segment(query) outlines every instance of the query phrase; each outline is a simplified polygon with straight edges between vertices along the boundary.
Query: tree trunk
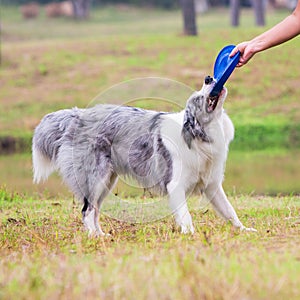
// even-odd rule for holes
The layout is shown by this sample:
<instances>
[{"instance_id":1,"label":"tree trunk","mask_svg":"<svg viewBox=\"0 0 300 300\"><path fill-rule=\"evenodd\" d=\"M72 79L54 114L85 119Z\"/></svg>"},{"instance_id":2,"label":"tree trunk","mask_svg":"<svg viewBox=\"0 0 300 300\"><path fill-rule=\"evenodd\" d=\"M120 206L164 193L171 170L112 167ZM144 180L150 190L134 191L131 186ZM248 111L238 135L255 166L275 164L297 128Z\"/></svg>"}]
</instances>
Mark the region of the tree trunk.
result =
<instances>
[{"instance_id":1,"label":"tree trunk","mask_svg":"<svg viewBox=\"0 0 300 300\"><path fill-rule=\"evenodd\" d=\"M182 12L183 16L184 28L184 34L187 35L191 36L195 36L197 35L197 31L196 16L195 9L194 0L180 0L181 4Z\"/></svg>"},{"instance_id":2,"label":"tree trunk","mask_svg":"<svg viewBox=\"0 0 300 300\"><path fill-rule=\"evenodd\" d=\"M240 8L240 0L230 0L231 14L231 25L235 27L239 26Z\"/></svg>"},{"instance_id":3,"label":"tree trunk","mask_svg":"<svg viewBox=\"0 0 300 300\"><path fill-rule=\"evenodd\" d=\"M90 0L72 0L73 7L74 13L74 17L77 19L85 19L89 18L90 6Z\"/></svg>"},{"instance_id":4,"label":"tree trunk","mask_svg":"<svg viewBox=\"0 0 300 300\"><path fill-rule=\"evenodd\" d=\"M1 23L2 19L0 17L0 67L2 64L2 24L1 26L2 22Z\"/></svg>"},{"instance_id":5,"label":"tree trunk","mask_svg":"<svg viewBox=\"0 0 300 300\"><path fill-rule=\"evenodd\" d=\"M256 25L259 26L264 26L265 24L265 12L264 1L262 0L252 0L253 7L255 15Z\"/></svg>"}]
</instances>

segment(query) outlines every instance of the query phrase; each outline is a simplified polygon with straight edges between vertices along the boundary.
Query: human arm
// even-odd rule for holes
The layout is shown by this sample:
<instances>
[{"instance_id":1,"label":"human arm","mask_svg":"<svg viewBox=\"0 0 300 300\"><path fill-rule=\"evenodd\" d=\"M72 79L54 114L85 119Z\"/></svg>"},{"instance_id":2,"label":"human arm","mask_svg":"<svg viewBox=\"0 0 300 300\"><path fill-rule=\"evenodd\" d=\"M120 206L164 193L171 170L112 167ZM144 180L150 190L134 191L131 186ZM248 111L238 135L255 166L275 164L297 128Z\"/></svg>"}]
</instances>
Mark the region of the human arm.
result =
<instances>
[{"instance_id":1,"label":"human arm","mask_svg":"<svg viewBox=\"0 0 300 300\"><path fill-rule=\"evenodd\" d=\"M236 67L240 67L244 65L257 53L281 44L291 39L300 34L300 2L299 0L296 7L292 14L287 17L282 21L267 31L249 41L246 41L239 44L231 51L230 57L234 56L239 50L241 53L240 60Z\"/></svg>"}]
</instances>

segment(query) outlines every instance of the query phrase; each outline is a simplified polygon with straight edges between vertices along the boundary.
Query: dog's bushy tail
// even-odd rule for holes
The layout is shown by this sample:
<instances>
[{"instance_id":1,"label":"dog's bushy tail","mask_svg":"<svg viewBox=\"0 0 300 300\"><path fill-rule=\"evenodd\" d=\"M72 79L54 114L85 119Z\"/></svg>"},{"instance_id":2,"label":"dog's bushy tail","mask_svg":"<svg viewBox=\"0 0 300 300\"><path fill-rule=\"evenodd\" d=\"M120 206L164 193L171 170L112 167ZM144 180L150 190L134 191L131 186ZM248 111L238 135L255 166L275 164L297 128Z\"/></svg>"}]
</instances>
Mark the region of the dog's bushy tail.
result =
<instances>
[{"instance_id":1,"label":"dog's bushy tail","mask_svg":"<svg viewBox=\"0 0 300 300\"><path fill-rule=\"evenodd\" d=\"M38 183L42 181L45 181L56 168L54 162L50 160L48 156L44 155L33 143L32 149L32 153L33 173L33 181L34 183Z\"/></svg>"},{"instance_id":2,"label":"dog's bushy tail","mask_svg":"<svg viewBox=\"0 0 300 300\"><path fill-rule=\"evenodd\" d=\"M42 120L35 130L32 142L32 152L33 174L33 182L38 183L47 179L53 171L54 172L57 168L56 163L59 149L63 142L64 135L66 132L66 130L70 125L72 121L78 114L79 109L75 108L71 109L62 110L46 115Z\"/></svg>"}]
</instances>

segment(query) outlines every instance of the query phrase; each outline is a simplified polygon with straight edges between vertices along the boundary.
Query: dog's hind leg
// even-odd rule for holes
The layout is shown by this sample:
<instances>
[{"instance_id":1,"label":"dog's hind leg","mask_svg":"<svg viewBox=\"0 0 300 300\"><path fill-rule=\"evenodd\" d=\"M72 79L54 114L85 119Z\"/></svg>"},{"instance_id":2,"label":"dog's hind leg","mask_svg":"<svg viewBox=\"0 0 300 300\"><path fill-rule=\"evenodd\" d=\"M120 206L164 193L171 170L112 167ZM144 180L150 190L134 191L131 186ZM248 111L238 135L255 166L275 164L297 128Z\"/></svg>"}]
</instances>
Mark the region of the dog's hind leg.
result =
<instances>
[{"instance_id":1,"label":"dog's hind leg","mask_svg":"<svg viewBox=\"0 0 300 300\"><path fill-rule=\"evenodd\" d=\"M83 222L85 226L89 233L89 236L104 236L106 235L102 230L99 224L99 214L101 205L104 199L109 192L113 187L117 179L117 175L113 173L112 175L107 177L106 183L99 179L99 183L95 187L93 192L90 196L90 201L85 196L84 201L84 205L82 211Z\"/></svg>"},{"instance_id":2,"label":"dog's hind leg","mask_svg":"<svg viewBox=\"0 0 300 300\"><path fill-rule=\"evenodd\" d=\"M243 225L239 219L233 207L227 198L223 189L221 185L220 185L216 187L216 185L209 185L206 190L205 193L208 199L218 214L226 220L231 221L231 222L235 227L241 229L239 230L252 231L257 231L253 228L248 228Z\"/></svg>"},{"instance_id":3,"label":"dog's hind leg","mask_svg":"<svg viewBox=\"0 0 300 300\"><path fill-rule=\"evenodd\" d=\"M95 236L93 235L99 236L103 236L105 235L100 228L100 230L98 229L96 224L98 220L98 216L97 209L94 205L90 203L88 199L85 196L84 198L84 205L82 209L82 216L83 222L85 226L89 233L89 236Z\"/></svg>"}]
</instances>

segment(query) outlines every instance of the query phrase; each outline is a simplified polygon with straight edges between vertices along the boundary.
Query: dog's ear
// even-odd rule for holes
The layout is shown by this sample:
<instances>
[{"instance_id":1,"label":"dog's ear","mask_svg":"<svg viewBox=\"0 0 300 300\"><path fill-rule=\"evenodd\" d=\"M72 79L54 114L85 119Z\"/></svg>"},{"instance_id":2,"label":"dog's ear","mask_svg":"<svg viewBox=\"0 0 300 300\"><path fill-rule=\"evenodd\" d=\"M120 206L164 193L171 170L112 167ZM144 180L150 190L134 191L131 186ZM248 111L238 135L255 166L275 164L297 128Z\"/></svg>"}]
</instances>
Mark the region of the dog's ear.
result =
<instances>
[{"instance_id":1,"label":"dog's ear","mask_svg":"<svg viewBox=\"0 0 300 300\"><path fill-rule=\"evenodd\" d=\"M191 144L193 139L198 138L202 139L202 141L206 142L210 142L210 140L205 131L203 127L199 122L196 117L196 105L194 101L194 98L190 98L192 99L189 99L185 110L184 118L182 131L182 135L184 140L188 146L189 149L191 149Z\"/></svg>"},{"instance_id":2,"label":"dog's ear","mask_svg":"<svg viewBox=\"0 0 300 300\"><path fill-rule=\"evenodd\" d=\"M182 135L184 140L188 146L189 150L191 147L191 143L194 138L195 138L195 134L194 130L195 126L195 118L194 105L191 105L191 101L190 100L188 104L186 107L184 117L182 132Z\"/></svg>"}]
</instances>

